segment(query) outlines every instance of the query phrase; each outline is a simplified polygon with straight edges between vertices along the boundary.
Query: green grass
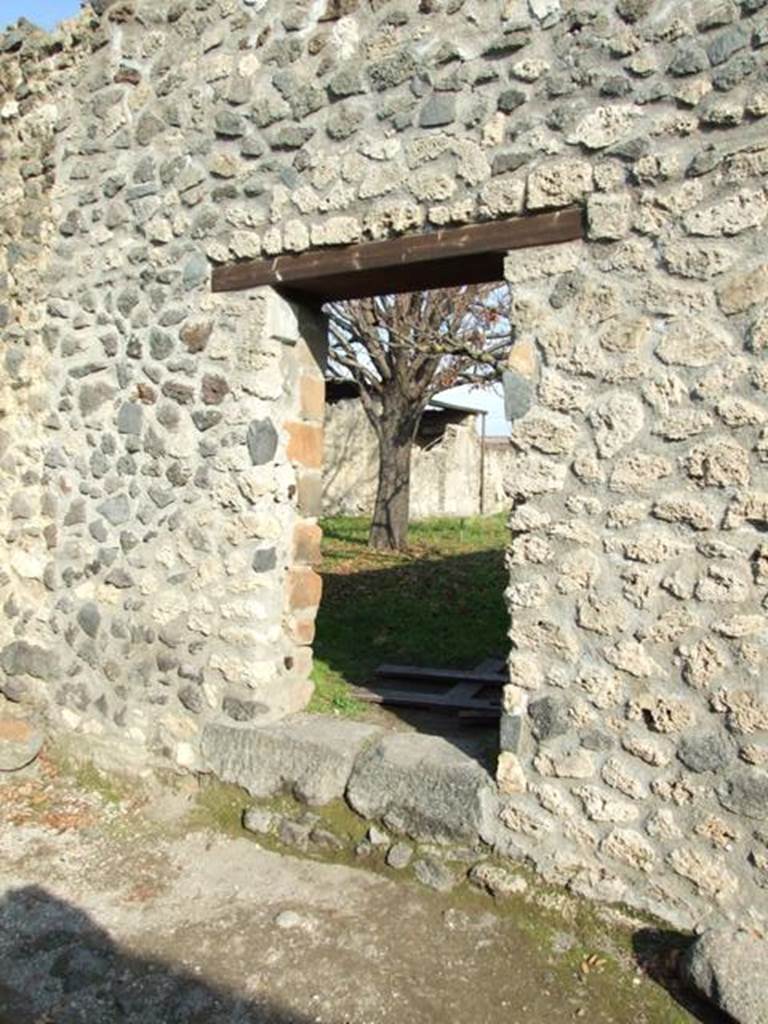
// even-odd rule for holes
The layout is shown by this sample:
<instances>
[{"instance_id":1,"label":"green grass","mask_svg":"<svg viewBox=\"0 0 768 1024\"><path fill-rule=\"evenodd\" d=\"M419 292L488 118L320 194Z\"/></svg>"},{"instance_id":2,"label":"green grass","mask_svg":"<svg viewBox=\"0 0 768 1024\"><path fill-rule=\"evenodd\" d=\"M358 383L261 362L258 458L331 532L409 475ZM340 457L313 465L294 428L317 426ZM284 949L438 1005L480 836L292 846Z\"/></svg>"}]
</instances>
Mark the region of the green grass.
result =
<instances>
[{"instance_id":1,"label":"green grass","mask_svg":"<svg viewBox=\"0 0 768 1024\"><path fill-rule=\"evenodd\" d=\"M502 596L507 582L503 561L507 532L502 515L486 518L430 519L412 523L407 553L377 553L367 549L368 518L337 517L324 520L323 564L324 593L318 617L315 654L313 711L355 716L365 709L349 692L350 685L361 685L373 679L376 666L384 661L435 667L469 668L488 657L505 654L508 617Z\"/></svg>"}]
</instances>

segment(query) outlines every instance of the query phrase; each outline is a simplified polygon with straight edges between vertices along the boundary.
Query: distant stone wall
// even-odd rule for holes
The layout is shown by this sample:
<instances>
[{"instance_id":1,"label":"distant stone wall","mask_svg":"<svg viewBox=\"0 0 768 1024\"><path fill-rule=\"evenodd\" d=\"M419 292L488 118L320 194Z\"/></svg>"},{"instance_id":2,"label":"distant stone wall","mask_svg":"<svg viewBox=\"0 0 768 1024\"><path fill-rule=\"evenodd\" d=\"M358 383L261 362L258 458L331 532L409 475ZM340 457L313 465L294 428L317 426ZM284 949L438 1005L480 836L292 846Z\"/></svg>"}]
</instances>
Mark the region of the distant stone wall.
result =
<instances>
[{"instance_id":1,"label":"distant stone wall","mask_svg":"<svg viewBox=\"0 0 768 1024\"><path fill-rule=\"evenodd\" d=\"M52 37L24 29L0 38L0 185L2 380L0 384L2 506L0 691L45 705L53 728L77 735L122 763L152 759L201 768L199 737L208 721L264 722L305 702L320 581L310 566L317 556L323 407L321 318L266 291L212 297L209 270L215 264L577 205L585 208L586 242L511 254L506 264L518 341L508 375L517 459L509 475L513 536L510 550L511 682L506 695L496 846L578 891L640 905L685 925L712 914L768 917L768 699L765 685L768 494L765 477L768 109L766 0L331 0L308 3L226 0L95 0L95 8Z\"/></svg>"},{"instance_id":2,"label":"distant stone wall","mask_svg":"<svg viewBox=\"0 0 768 1024\"><path fill-rule=\"evenodd\" d=\"M443 436L426 446L414 445L411 463L410 508L412 518L439 516L475 516L480 514L481 444L474 416L469 415L464 422L448 425ZM376 494L379 457L376 437L358 398L328 403L326 408L323 489L323 510L328 515L367 515L372 513ZM484 513L489 514L504 510L508 504L503 484L504 472L511 455L508 443L503 446L494 446L486 450Z\"/></svg>"}]
</instances>

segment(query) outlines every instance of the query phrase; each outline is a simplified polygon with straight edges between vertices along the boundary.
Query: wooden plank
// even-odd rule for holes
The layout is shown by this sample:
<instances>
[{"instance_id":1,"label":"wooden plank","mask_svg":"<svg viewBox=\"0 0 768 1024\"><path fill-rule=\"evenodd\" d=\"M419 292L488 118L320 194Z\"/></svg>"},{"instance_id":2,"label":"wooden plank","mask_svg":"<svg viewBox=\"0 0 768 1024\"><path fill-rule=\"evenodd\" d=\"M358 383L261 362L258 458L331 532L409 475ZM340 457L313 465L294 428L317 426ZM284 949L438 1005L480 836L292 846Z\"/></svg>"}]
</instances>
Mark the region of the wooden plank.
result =
<instances>
[{"instance_id":1,"label":"wooden plank","mask_svg":"<svg viewBox=\"0 0 768 1024\"><path fill-rule=\"evenodd\" d=\"M478 672L483 672L494 673L505 676L507 675L507 665L504 658L496 657L490 657L485 659L480 663L474 667L473 671Z\"/></svg>"},{"instance_id":2,"label":"wooden plank","mask_svg":"<svg viewBox=\"0 0 768 1024\"><path fill-rule=\"evenodd\" d=\"M383 678L390 678L402 681L455 683L472 682L479 682L493 686L503 686L507 681L505 674L494 672L486 672L475 670L434 669L414 666L387 664L382 664L376 668L376 675Z\"/></svg>"},{"instance_id":3,"label":"wooden plank","mask_svg":"<svg viewBox=\"0 0 768 1024\"><path fill-rule=\"evenodd\" d=\"M377 690L356 687L351 689L353 696L365 702L396 706L404 706L453 710L500 711L500 703L489 699L452 697L448 695L427 694L414 690L403 690L384 688Z\"/></svg>"},{"instance_id":4,"label":"wooden plank","mask_svg":"<svg viewBox=\"0 0 768 1024\"><path fill-rule=\"evenodd\" d=\"M308 280L279 289L287 298L321 305L330 301L368 297L374 295L403 293L503 281L504 273L504 253L491 253L369 270L364 270Z\"/></svg>"},{"instance_id":5,"label":"wooden plank","mask_svg":"<svg viewBox=\"0 0 768 1024\"><path fill-rule=\"evenodd\" d=\"M380 271L426 264L432 267L431 273L439 274L438 265L443 261L461 259L469 271L473 257L501 254L519 248L553 244L583 238L583 217L580 208L572 207L563 210L462 227L442 229L423 234L333 248L329 247L294 255L283 255L270 259L239 262L214 268L211 287L217 292L264 286L291 288L324 294L331 281L339 288L344 278L365 272Z\"/></svg>"}]
</instances>

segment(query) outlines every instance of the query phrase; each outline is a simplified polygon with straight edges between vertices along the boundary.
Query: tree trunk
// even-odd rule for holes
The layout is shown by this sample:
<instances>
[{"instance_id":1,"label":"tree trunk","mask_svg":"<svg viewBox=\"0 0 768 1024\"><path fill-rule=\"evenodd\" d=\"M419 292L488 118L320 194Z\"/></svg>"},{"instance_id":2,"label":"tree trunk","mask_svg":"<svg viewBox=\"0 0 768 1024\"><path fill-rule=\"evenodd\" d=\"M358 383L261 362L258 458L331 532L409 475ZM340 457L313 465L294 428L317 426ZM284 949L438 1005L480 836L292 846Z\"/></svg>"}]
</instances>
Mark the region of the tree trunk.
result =
<instances>
[{"instance_id":1,"label":"tree trunk","mask_svg":"<svg viewBox=\"0 0 768 1024\"><path fill-rule=\"evenodd\" d=\"M369 547L380 550L401 550L406 546L409 520L409 503L411 458L414 430L410 425L405 429L388 430L384 422L379 435L379 467L378 484L373 516L369 537Z\"/></svg>"}]
</instances>

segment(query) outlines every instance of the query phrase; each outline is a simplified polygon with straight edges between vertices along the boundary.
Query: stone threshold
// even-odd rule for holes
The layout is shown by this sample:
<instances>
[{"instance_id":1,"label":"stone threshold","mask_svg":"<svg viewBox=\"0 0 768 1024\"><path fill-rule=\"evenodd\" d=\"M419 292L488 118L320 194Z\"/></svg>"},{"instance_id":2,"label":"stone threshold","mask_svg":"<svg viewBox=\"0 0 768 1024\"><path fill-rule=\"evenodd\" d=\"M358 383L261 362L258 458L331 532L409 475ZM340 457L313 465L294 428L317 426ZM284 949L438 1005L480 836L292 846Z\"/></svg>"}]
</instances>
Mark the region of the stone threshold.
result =
<instances>
[{"instance_id":1,"label":"stone threshold","mask_svg":"<svg viewBox=\"0 0 768 1024\"><path fill-rule=\"evenodd\" d=\"M518 864L506 868L494 862L492 827L499 807L494 779L477 761L441 737L412 733L389 732L375 725L302 713L263 727L210 724L203 733L202 751L208 772L221 781L238 785L257 801L243 810L242 827L257 836L295 853L340 855L409 875L431 889L446 893L467 882L499 899L526 893L530 887ZM340 809L346 825L357 820L362 828L337 828Z\"/></svg>"},{"instance_id":2,"label":"stone threshold","mask_svg":"<svg viewBox=\"0 0 768 1024\"><path fill-rule=\"evenodd\" d=\"M387 828L421 842L443 844L484 842L491 845L498 798L494 780L479 763L443 738L412 733L389 732L369 724L303 713L266 726L211 724L205 728L202 740L202 754L206 770L224 782L236 783L256 799L267 799L287 792L308 806L322 806L342 798L360 817L381 822Z\"/></svg>"}]
</instances>

